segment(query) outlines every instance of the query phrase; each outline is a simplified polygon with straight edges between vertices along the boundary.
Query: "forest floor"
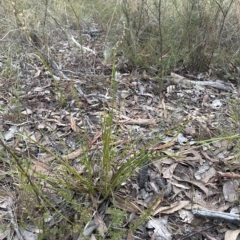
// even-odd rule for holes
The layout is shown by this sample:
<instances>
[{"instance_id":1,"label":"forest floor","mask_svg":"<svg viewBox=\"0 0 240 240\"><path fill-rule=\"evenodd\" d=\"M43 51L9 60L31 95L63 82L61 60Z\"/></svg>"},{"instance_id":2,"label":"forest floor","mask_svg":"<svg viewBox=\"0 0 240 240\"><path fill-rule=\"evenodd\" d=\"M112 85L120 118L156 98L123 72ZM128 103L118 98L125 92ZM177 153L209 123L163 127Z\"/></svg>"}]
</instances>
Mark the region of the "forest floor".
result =
<instances>
[{"instance_id":1,"label":"forest floor","mask_svg":"<svg viewBox=\"0 0 240 240\"><path fill-rule=\"evenodd\" d=\"M80 161L82 144L90 143L93 160L102 149L102 118L113 107L114 112L113 123L114 146L119 154L130 145L129 156L146 146L146 151L151 153L148 164L141 169L137 169L133 176L126 181L117 192L98 207L92 198L75 195L77 201L93 206L92 225L84 227L85 238L80 237L80 233L59 236L52 234L43 239L88 239L98 239L97 234L103 239L115 239L111 233L103 235L114 220L108 210L112 206L125 212L124 220L116 229L122 233L121 239L236 239L239 232L239 181L240 175L239 147L239 98L236 79L224 80L208 73L188 74L182 69L178 69L159 81L148 75L147 71L133 70L128 68L128 61L122 57L117 57L115 78L117 87L113 105L111 94L112 64L104 62L103 48L100 36L92 36L85 34L82 43L87 49L80 51L76 45L69 43L68 39L58 38L42 56L47 60L49 64L43 64L43 60L33 47L16 55L15 59L11 59L11 69L17 72L17 77L2 77L0 85L1 123L2 140L28 167L28 172L33 180L36 172L48 175L61 171L55 156L70 162L80 175L86 170ZM13 172L11 155L2 148L1 173L1 207L2 225L6 227L0 233L0 239L7 239L7 236L16 236L12 239L39 239L42 229L36 228L28 215L38 218L41 213L29 198L16 189L19 179L19 169ZM48 186L44 184L43 192L62 213L70 218L76 215L74 210L65 206L57 195L47 190ZM54 218L53 208L47 224L59 227L61 220ZM6 71L8 64L7 59L1 58L1 71ZM136 221L140 224L132 231L129 226ZM32 206L32 213L23 208L26 204Z\"/></svg>"}]
</instances>

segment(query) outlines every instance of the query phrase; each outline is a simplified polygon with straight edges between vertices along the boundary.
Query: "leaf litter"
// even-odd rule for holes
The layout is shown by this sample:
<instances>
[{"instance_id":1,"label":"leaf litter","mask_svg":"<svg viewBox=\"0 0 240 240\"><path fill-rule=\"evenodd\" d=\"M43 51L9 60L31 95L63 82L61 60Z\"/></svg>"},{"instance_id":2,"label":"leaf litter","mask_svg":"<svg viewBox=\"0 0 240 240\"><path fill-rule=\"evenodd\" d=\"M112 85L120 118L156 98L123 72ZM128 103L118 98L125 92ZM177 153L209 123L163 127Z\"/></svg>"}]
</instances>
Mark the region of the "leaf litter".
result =
<instances>
[{"instance_id":1,"label":"leaf litter","mask_svg":"<svg viewBox=\"0 0 240 240\"><path fill-rule=\"evenodd\" d=\"M152 76L140 71L134 76L125 65L126 72L117 71L117 90L115 98L113 123L117 129L117 138L114 144L120 153L126 144L141 137L129 154L133 153L151 140L159 139L149 150L152 156L145 165L123 184L118 191L113 193L108 203L101 207L97 206L95 211L83 230L83 235L96 239L97 233L104 237L110 223L107 217L108 208L112 205L126 212L129 220L126 220L125 229L128 234L122 236L122 239L189 239L194 235L196 240L205 237L213 239L237 239L240 227L238 221L229 223L227 217L234 208L239 205L239 155L233 151L233 146L219 136L224 133L237 132L237 127L230 115L231 108L228 97L237 98L235 86L211 79L204 81L190 80L176 72L163 79L165 86L159 95L159 86ZM110 84L112 65L104 63L101 40L96 41L94 51L84 45L85 52L80 53L75 47L69 48L66 40L60 39L52 47L54 51L49 54L54 75L46 69L38 55L27 51L13 60L14 64L19 65L19 90L14 89L14 83L6 79L2 81L0 88L1 94L1 129L4 142L21 158L30 159L29 174L34 178L44 173L53 178L63 166L56 162L59 158L63 161L72 161L72 165L80 176L86 171L79 158L84 152L82 146L88 145L88 151L94 157L97 151L102 151L101 120L105 112L113 106L109 88ZM16 200L14 187L8 192L4 187L15 181L13 176L7 175L10 158L7 153L3 153L1 164L2 173L6 172L1 179L1 192L6 194L1 196L1 225L6 227L0 232L1 240L13 233L16 239L35 239L42 230L29 225L27 229L22 229L17 223L13 215L22 215L26 214L20 206L21 200ZM72 206L68 209L62 202L61 198L49 190L50 182L42 186L43 190L55 206L64 214L73 216L77 213ZM62 222L63 218L55 216L54 209L49 209L51 221L45 222L54 226ZM133 232L128 225L137 221L148 210L148 217ZM79 195L78 201L88 205L98 205L98 201ZM201 220L194 210L204 210L206 214ZM208 217L211 211L217 212L221 218ZM215 137L216 141L204 142L204 140ZM74 239L82 239L80 232ZM94 171L97 177L98 165ZM201 225L194 225L200 219ZM20 64L20 59L24 62L29 64ZM10 222L14 228L8 227ZM74 37L71 41L78 42ZM120 159L124 162L129 159ZM117 67L123 59L119 60ZM201 145L198 140L203 140ZM239 211L234 215L239 216Z\"/></svg>"}]
</instances>

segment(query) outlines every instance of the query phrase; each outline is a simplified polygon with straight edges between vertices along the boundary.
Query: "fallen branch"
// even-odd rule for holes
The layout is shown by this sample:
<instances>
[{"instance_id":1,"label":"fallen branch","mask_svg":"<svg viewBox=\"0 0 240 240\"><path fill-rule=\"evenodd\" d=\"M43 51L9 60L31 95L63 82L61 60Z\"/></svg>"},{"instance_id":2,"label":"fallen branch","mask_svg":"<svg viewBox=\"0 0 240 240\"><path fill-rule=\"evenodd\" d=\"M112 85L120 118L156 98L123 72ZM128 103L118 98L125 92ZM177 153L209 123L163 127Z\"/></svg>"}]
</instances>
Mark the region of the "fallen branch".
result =
<instances>
[{"instance_id":1,"label":"fallen branch","mask_svg":"<svg viewBox=\"0 0 240 240\"><path fill-rule=\"evenodd\" d=\"M221 90L233 92L233 88L225 83L225 82L219 80L215 81L209 80L211 81L195 81L187 79L184 77L180 75L173 73L171 73L172 80L171 78L171 80L173 83L187 85L195 85L208 86Z\"/></svg>"},{"instance_id":2,"label":"fallen branch","mask_svg":"<svg viewBox=\"0 0 240 240\"><path fill-rule=\"evenodd\" d=\"M240 216L236 214L233 214L221 212L208 210L203 210L193 209L192 212L195 217L204 218L208 218L206 219L221 221L230 222L236 224L240 224Z\"/></svg>"}]
</instances>

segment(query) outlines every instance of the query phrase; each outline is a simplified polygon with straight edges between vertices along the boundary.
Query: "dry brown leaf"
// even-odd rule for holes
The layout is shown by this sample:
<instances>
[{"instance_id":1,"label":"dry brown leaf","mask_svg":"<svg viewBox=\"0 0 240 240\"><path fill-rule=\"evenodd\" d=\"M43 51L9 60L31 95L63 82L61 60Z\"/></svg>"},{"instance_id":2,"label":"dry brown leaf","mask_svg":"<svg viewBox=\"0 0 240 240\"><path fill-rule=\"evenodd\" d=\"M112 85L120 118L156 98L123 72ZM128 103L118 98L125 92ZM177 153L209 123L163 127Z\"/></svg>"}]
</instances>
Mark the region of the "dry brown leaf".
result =
<instances>
[{"instance_id":1,"label":"dry brown leaf","mask_svg":"<svg viewBox=\"0 0 240 240\"><path fill-rule=\"evenodd\" d=\"M176 139L172 141L164 144L162 144L154 148L153 150L160 150L166 148L168 148L174 145L176 141Z\"/></svg>"},{"instance_id":2,"label":"dry brown leaf","mask_svg":"<svg viewBox=\"0 0 240 240\"><path fill-rule=\"evenodd\" d=\"M201 150L200 152L204 157L206 159L211 162L212 160L212 158L208 156L208 153L207 155L206 151Z\"/></svg>"},{"instance_id":3,"label":"dry brown leaf","mask_svg":"<svg viewBox=\"0 0 240 240\"><path fill-rule=\"evenodd\" d=\"M217 210L217 206L211 204L211 203L204 201L204 200L194 196L191 196L193 195L189 192L185 192L186 196L193 202L189 205L190 208L194 208L192 207L196 208L195 204L199 205L198 206L198 208L212 210Z\"/></svg>"},{"instance_id":4,"label":"dry brown leaf","mask_svg":"<svg viewBox=\"0 0 240 240\"><path fill-rule=\"evenodd\" d=\"M97 239L93 233L90 238L90 240L97 240Z\"/></svg>"},{"instance_id":5,"label":"dry brown leaf","mask_svg":"<svg viewBox=\"0 0 240 240\"><path fill-rule=\"evenodd\" d=\"M174 175L173 177L177 180L180 181L184 181L194 185L198 187L199 187L207 196L209 191L201 181L199 181L192 179L187 179L187 177L183 174L181 174L181 177L178 177Z\"/></svg>"},{"instance_id":6,"label":"dry brown leaf","mask_svg":"<svg viewBox=\"0 0 240 240\"><path fill-rule=\"evenodd\" d=\"M70 119L70 124L71 128L75 133L76 131L76 124L74 119L71 114Z\"/></svg>"},{"instance_id":7,"label":"dry brown leaf","mask_svg":"<svg viewBox=\"0 0 240 240\"><path fill-rule=\"evenodd\" d=\"M103 220L100 216L98 212L97 211L94 215L94 221L96 225L98 225L97 229L100 235L103 236L106 231L107 231L107 227Z\"/></svg>"},{"instance_id":8,"label":"dry brown leaf","mask_svg":"<svg viewBox=\"0 0 240 240\"><path fill-rule=\"evenodd\" d=\"M91 146L97 139L101 137L102 133L100 132L98 134L97 132L91 141L90 144Z\"/></svg>"},{"instance_id":9,"label":"dry brown leaf","mask_svg":"<svg viewBox=\"0 0 240 240\"><path fill-rule=\"evenodd\" d=\"M57 126L69 126L69 124L65 124L60 121L56 119L47 119L47 122L51 122L56 123Z\"/></svg>"},{"instance_id":10,"label":"dry brown leaf","mask_svg":"<svg viewBox=\"0 0 240 240\"><path fill-rule=\"evenodd\" d=\"M0 240L9 239L10 239L10 235L13 236L13 233L11 233L11 227L10 226L6 227L3 225L2 226L3 230L1 230L0 235Z\"/></svg>"},{"instance_id":11,"label":"dry brown leaf","mask_svg":"<svg viewBox=\"0 0 240 240\"><path fill-rule=\"evenodd\" d=\"M205 94L202 100L202 104L200 105L204 106L204 105L209 99L209 94Z\"/></svg>"},{"instance_id":12,"label":"dry brown leaf","mask_svg":"<svg viewBox=\"0 0 240 240\"><path fill-rule=\"evenodd\" d=\"M33 78L36 78L40 76L41 70L41 68L40 70L37 66L36 69L37 70Z\"/></svg>"},{"instance_id":13,"label":"dry brown leaf","mask_svg":"<svg viewBox=\"0 0 240 240\"><path fill-rule=\"evenodd\" d=\"M127 240L134 240L133 232L131 231L129 231L127 236Z\"/></svg>"},{"instance_id":14,"label":"dry brown leaf","mask_svg":"<svg viewBox=\"0 0 240 240\"><path fill-rule=\"evenodd\" d=\"M156 125L156 122L154 118L146 119L138 118L140 119L133 119L126 116L117 112L118 111L113 111L117 114L118 118L121 118L126 120L114 120L115 123L125 124L132 125Z\"/></svg>"},{"instance_id":15,"label":"dry brown leaf","mask_svg":"<svg viewBox=\"0 0 240 240\"><path fill-rule=\"evenodd\" d=\"M160 207L154 211L153 211L151 215L155 216L156 214L161 213L170 214L175 212L183 208L189 204L191 202L189 201L180 201L176 202L169 206Z\"/></svg>"},{"instance_id":16,"label":"dry brown leaf","mask_svg":"<svg viewBox=\"0 0 240 240\"><path fill-rule=\"evenodd\" d=\"M140 213L141 211L141 209L136 205L134 203L122 198L118 196L113 196L115 197L110 199L113 204L115 205L119 208L127 211L133 213Z\"/></svg>"},{"instance_id":17,"label":"dry brown leaf","mask_svg":"<svg viewBox=\"0 0 240 240\"><path fill-rule=\"evenodd\" d=\"M238 230L230 230L226 231L225 235L224 240L236 240L240 232L240 229L236 229Z\"/></svg>"},{"instance_id":18,"label":"dry brown leaf","mask_svg":"<svg viewBox=\"0 0 240 240\"><path fill-rule=\"evenodd\" d=\"M154 233L151 237L151 240L156 240L157 236L158 235Z\"/></svg>"},{"instance_id":19,"label":"dry brown leaf","mask_svg":"<svg viewBox=\"0 0 240 240\"><path fill-rule=\"evenodd\" d=\"M239 182L236 180L232 181L228 181L223 184L223 194L226 201L230 202L234 202L238 200L239 192L238 193Z\"/></svg>"},{"instance_id":20,"label":"dry brown leaf","mask_svg":"<svg viewBox=\"0 0 240 240\"><path fill-rule=\"evenodd\" d=\"M219 189L217 185L213 183L208 183L205 185L209 186L214 189L217 190Z\"/></svg>"},{"instance_id":21,"label":"dry brown leaf","mask_svg":"<svg viewBox=\"0 0 240 240\"><path fill-rule=\"evenodd\" d=\"M162 160L161 158L161 163L164 164L169 164L167 165L175 163L175 160L170 158L163 158ZM162 151L162 153L166 154L166 155L171 157L173 153L169 153L168 151Z\"/></svg>"},{"instance_id":22,"label":"dry brown leaf","mask_svg":"<svg viewBox=\"0 0 240 240\"><path fill-rule=\"evenodd\" d=\"M83 151L82 147L66 155L62 155L61 158L63 160L71 160L76 158L83 153ZM56 157L57 159L57 156L49 156L49 155L43 160L49 162L49 161L53 161ZM92 148L87 151L90 151L96 149L96 148L94 145Z\"/></svg>"},{"instance_id":23,"label":"dry brown leaf","mask_svg":"<svg viewBox=\"0 0 240 240\"><path fill-rule=\"evenodd\" d=\"M152 206L152 209L153 211L156 210L156 209L160 204L162 201L162 197L158 195L156 195L156 198L158 198L156 202L155 198ZM151 206L151 202L153 201L150 201L149 205Z\"/></svg>"},{"instance_id":24,"label":"dry brown leaf","mask_svg":"<svg viewBox=\"0 0 240 240\"><path fill-rule=\"evenodd\" d=\"M188 190L191 188L182 184L177 183L173 181L172 180L171 184L181 189L185 189Z\"/></svg>"},{"instance_id":25,"label":"dry brown leaf","mask_svg":"<svg viewBox=\"0 0 240 240\"><path fill-rule=\"evenodd\" d=\"M27 108L26 110L25 108L25 110L20 113L24 115L29 115L33 113L33 111L32 110Z\"/></svg>"},{"instance_id":26,"label":"dry brown leaf","mask_svg":"<svg viewBox=\"0 0 240 240\"><path fill-rule=\"evenodd\" d=\"M186 78L178 74L171 72L170 76L171 74L171 77L180 79L181 80L187 79Z\"/></svg>"},{"instance_id":27,"label":"dry brown leaf","mask_svg":"<svg viewBox=\"0 0 240 240\"><path fill-rule=\"evenodd\" d=\"M192 149L191 148L190 146L186 147L185 145L184 147L180 149L181 155L182 153L185 157L179 161L183 160L186 161L199 161L200 165L204 164L203 163L203 160L200 154L196 151ZM194 156L190 156L190 157L186 155L192 155Z\"/></svg>"},{"instance_id":28,"label":"dry brown leaf","mask_svg":"<svg viewBox=\"0 0 240 240\"><path fill-rule=\"evenodd\" d=\"M151 105L153 99L152 98L148 98L147 101L147 105Z\"/></svg>"},{"instance_id":29,"label":"dry brown leaf","mask_svg":"<svg viewBox=\"0 0 240 240\"><path fill-rule=\"evenodd\" d=\"M172 235L170 231L169 230L168 226L167 217L165 217L167 216L154 219L150 219L147 224L147 228L152 229L153 229L154 235L155 235L153 239L159 239L170 240L172 239Z\"/></svg>"},{"instance_id":30,"label":"dry brown leaf","mask_svg":"<svg viewBox=\"0 0 240 240\"><path fill-rule=\"evenodd\" d=\"M133 125L155 125L156 123L157 122L153 119L130 119L126 120L114 121L114 122L122 124Z\"/></svg>"},{"instance_id":31,"label":"dry brown leaf","mask_svg":"<svg viewBox=\"0 0 240 240\"><path fill-rule=\"evenodd\" d=\"M1 210L7 210L10 206L11 208L14 202L12 198L10 197L1 197L0 204Z\"/></svg>"},{"instance_id":32,"label":"dry brown leaf","mask_svg":"<svg viewBox=\"0 0 240 240\"><path fill-rule=\"evenodd\" d=\"M50 166L48 164L38 161L34 161L32 166L31 168L33 175L36 171L36 173L40 173L47 174L45 173L50 172Z\"/></svg>"},{"instance_id":33,"label":"dry brown leaf","mask_svg":"<svg viewBox=\"0 0 240 240\"><path fill-rule=\"evenodd\" d=\"M170 179L172 179L173 174L175 169L178 164L179 163L175 163L171 165L169 166L171 167L165 168L162 169L163 178Z\"/></svg>"},{"instance_id":34,"label":"dry brown leaf","mask_svg":"<svg viewBox=\"0 0 240 240\"><path fill-rule=\"evenodd\" d=\"M162 103L164 114L164 118L167 119L168 114L167 113L166 104L165 106L164 98L162 99Z\"/></svg>"},{"instance_id":35,"label":"dry brown leaf","mask_svg":"<svg viewBox=\"0 0 240 240\"><path fill-rule=\"evenodd\" d=\"M216 175L216 172L214 168L210 168L206 173L207 174L206 177L205 176L202 180L202 182L207 183L208 183L210 179ZM209 184L206 185L211 186Z\"/></svg>"}]
</instances>

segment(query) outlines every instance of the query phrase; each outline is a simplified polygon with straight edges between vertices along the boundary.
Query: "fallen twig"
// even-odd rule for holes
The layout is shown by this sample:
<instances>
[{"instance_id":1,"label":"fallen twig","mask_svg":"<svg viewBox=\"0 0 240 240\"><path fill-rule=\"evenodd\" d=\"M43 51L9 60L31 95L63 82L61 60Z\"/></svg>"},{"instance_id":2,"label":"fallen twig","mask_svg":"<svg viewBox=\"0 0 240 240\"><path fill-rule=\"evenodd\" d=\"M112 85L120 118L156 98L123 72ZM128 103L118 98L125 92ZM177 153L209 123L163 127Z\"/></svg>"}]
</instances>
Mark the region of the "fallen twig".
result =
<instances>
[{"instance_id":1,"label":"fallen twig","mask_svg":"<svg viewBox=\"0 0 240 240\"><path fill-rule=\"evenodd\" d=\"M240 175L238 174L237 174L230 172L222 172L218 171L217 173L219 176L229 178L240 179Z\"/></svg>"},{"instance_id":2,"label":"fallen twig","mask_svg":"<svg viewBox=\"0 0 240 240\"><path fill-rule=\"evenodd\" d=\"M221 212L208 210L203 210L193 209L192 212L195 217L206 218L212 220L222 221L229 222L236 224L240 224L240 216L236 214L233 214Z\"/></svg>"},{"instance_id":3,"label":"fallen twig","mask_svg":"<svg viewBox=\"0 0 240 240\"><path fill-rule=\"evenodd\" d=\"M187 79L184 77L180 75L173 73L171 73L171 77L172 77L171 81L175 83L183 84L188 85L195 85L208 86L221 90L233 92L233 88L222 81L219 80L215 81L210 80L208 81L195 81Z\"/></svg>"}]
</instances>

